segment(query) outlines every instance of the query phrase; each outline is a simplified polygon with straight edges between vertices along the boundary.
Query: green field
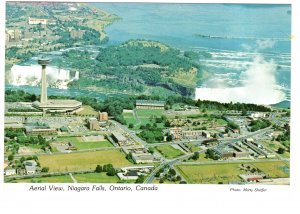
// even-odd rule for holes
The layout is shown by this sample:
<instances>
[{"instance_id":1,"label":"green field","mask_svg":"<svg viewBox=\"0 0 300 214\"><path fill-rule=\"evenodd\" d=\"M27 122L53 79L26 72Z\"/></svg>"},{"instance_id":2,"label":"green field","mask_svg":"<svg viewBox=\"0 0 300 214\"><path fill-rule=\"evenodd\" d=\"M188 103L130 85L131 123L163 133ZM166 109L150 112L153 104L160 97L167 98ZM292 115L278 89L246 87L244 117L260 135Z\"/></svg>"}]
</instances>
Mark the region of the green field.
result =
<instances>
[{"instance_id":1,"label":"green field","mask_svg":"<svg viewBox=\"0 0 300 214\"><path fill-rule=\"evenodd\" d=\"M277 161L275 162L267 162L253 163L253 165L254 165L261 170L266 174L272 178L278 178L289 177L289 166L285 163L281 161Z\"/></svg>"},{"instance_id":2,"label":"green field","mask_svg":"<svg viewBox=\"0 0 300 214\"><path fill-rule=\"evenodd\" d=\"M121 114L123 115L123 116L126 121L127 125L131 124L131 123L135 125L138 123L138 122L134 116L133 113L131 113L127 112L129 113L125 112Z\"/></svg>"},{"instance_id":3,"label":"green field","mask_svg":"<svg viewBox=\"0 0 300 214\"><path fill-rule=\"evenodd\" d=\"M177 169L180 173L189 183L204 184L216 184L220 182L226 184L232 182L240 181L239 174L242 174L246 172L240 170L239 167L240 163L220 163L220 164L190 165L184 165L184 164L176 166ZM288 168L284 162L280 161L274 162L252 162L247 163L258 168L272 178L276 178L289 177ZM287 169L287 172L283 171Z\"/></svg>"},{"instance_id":4,"label":"green field","mask_svg":"<svg viewBox=\"0 0 300 214\"><path fill-rule=\"evenodd\" d=\"M69 175L62 175L60 176L43 177L37 178L32 178L16 180L15 180L11 182L22 183L74 183Z\"/></svg>"},{"instance_id":5,"label":"green field","mask_svg":"<svg viewBox=\"0 0 300 214\"><path fill-rule=\"evenodd\" d=\"M99 148L109 147L113 147L113 146L109 141L105 140L101 141L89 142L85 142L80 138L82 137L61 137L63 138L59 138L58 137L59 141L68 142L72 142L78 150L96 149Z\"/></svg>"},{"instance_id":6,"label":"green field","mask_svg":"<svg viewBox=\"0 0 300 214\"><path fill-rule=\"evenodd\" d=\"M220 182L223 182L224 184L235 181L239 181L240 179L238 175L242 173L239 169L239 164L235 163L227 163L225 164L219 164L197 165L180 165L176 166L177 169L182 176L186 179L188 183L201 184L216 184Z\"/></svg>"},{"instance_id":7,"label":"green field","mask_svg":"<svg viewBox=\"0 0 300 214\"><path fill-rule=\"evenodd\" d=\"M87 170L94 170L97 165L102 165L111 163L116 167L120 167L134 165L128 161L125 157L125 155L118 150L104 150L106 151L83 152L77 153L63 154L59 154L47 155L39 156L39 161L42 167L49 167L50 172L74 171Z\"/></svg>"},{"instance_id":8,"label":"green field","mask_svg":"<svg viewBox=\"0 0 300 214\"><path fill-rule=\"evenodd\" d=\"M190 143L186 144L186 146L193 152L199 151L202 150L200 147L194 144Z\"/></svg>"},{"instance_id":9,"label":"green field","mask_svg":"<svg viewBox=\"0 0 300 214\"><path fill-rule=\"evenodd\" d=\"M162 146L157 146L155 147L157 151L159 151L162 155L168 159L172 159L180 156L184 154L181 150L177 149L170 145L160 145Z\"/></svg>"},{"instance_id":10,"label":"green field","mask_svg":"<svg viewBox=\"0 0 300 214\"><path fill-rule=\"evenodd\" d=\"M117 183L119 180L120 179L116 176L109 176L104 172L100 173L96 173L78 174L73 174L73 177L78 181L76 182L83 183Z\"/></svg>"},{"instance_id":11,"label":"green field","mask_svg":"<svg viewBox=\"0 0 300 214\"><path fill-rule=\"evenodd\" d=\"M75 145L78 150L93 149L107 147L113 147L113 146L109 141L105 140L104 141L92 142L76 142Z\"/></svg>"},{"instance_id":12,"label":"green field","mask_svg":"<svg viewBox=\"0 0 300 214\"><path fill-rule=\"evenodd\" d=\"M146 125L147 123L152 124L151 118L160 117L162 116L165 110L157 109L136 109L136 113L138 118L140 119L141 123L141 125Z\"/></svg>"}]
</instances>

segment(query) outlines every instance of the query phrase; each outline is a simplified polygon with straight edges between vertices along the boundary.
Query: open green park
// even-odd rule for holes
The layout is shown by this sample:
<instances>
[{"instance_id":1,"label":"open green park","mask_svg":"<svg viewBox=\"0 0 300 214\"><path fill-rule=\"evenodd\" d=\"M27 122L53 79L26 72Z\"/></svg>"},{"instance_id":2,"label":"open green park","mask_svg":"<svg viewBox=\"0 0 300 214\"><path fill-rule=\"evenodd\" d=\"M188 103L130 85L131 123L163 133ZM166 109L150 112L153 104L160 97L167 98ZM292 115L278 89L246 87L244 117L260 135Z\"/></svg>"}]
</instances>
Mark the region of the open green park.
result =
<instances>
[{"instance_id":1,"label":"open green park","mask_svg":"<svg viewBox=\"0 0 300 214\"><path fill-rule=\"evenodd\" d=\"M165 158L170 159L172 159L178 157L182 155L184 155L184 154L181 150L177 149L170 145L162 145L160 146L156 146L155 149L162 154Z\"/></svg>"},{"instance_id":2,"label":"open green park","mask_svg":"<svg viewBox=\"0 0 300 214\"><path fill-rule=\"evenodd\" d=\"M59 154L45 155L39 156L39 161L42 167L49 167L49 171L52 172L77 171L86 170L94 170L97 165L111 164L115 167L121 167L133 165L132 163L127 160L122 152L118 150L105 150L101 151L85 152L80 152L65 154Z\"/></svg>"},{"instance_id":3,"label":"open green park","mask_svg":"<svg viewBox=\"0 0 300 214\"><path fill-rule=\"evenodd\" d=\"M185 164L177 165L176 168L179 172L189 183L200 184L216 184L221 183L226 184L241 181L238 175L245 173L239 167L241 163L218 163L216 164L190 164L192 165ZM251 165L258 168L268 176L272 178L280 178L289 176L288 169L285 163L281 161L276 161L274 162L249 162Z\"/></svg>"}]
</instances>

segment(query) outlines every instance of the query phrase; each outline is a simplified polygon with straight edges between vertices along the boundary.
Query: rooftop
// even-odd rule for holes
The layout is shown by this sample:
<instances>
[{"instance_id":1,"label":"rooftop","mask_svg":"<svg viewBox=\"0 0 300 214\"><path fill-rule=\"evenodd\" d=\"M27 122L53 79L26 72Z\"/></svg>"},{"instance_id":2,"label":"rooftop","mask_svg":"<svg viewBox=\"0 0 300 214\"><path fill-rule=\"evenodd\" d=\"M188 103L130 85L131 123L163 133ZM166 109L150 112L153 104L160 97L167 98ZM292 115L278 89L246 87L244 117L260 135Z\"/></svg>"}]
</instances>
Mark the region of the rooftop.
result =
<instances>
[{"instance_id":1,"label":"rooftop","mask_svg":"<svg viewBox=\"0 0 300 214\"><path fill-rule=\"evenodd\" d=\"M118 141L126 141L127 140L123 135L118 132L112 132L112 134L113 134L115 138L117 138Z\"/></svg>"},{"instance_id":2,"label":"rooftop","mask_svg":"<svg viewBox=\"0 0 300 214\"><path fill-rule=\"evenodd\" d=\"M163 106L165 105L165 101L149 100L136 100L136 105L152 105L159 106Z\"/></svg>"}]
</instances>

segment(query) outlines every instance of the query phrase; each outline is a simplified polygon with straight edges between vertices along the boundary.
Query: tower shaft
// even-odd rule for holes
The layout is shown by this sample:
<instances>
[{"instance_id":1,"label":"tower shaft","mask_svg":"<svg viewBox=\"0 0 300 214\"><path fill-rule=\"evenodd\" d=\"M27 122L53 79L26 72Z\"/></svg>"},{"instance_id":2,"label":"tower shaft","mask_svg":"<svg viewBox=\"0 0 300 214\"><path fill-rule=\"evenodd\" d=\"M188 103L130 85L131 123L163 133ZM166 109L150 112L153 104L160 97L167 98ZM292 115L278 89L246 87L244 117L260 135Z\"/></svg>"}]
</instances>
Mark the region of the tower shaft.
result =
<instances>
[{"instance_id":1,"label":"tower shaft","mask_svg":"<svg viewBox=\"0 0 300 214\"><path fill-rule=\"evenodd\" d=\"M47 102L47 85L46 70L46 65L42 65L42 73L41 88L41 98L40 102L43 103Z\"/></svg>"}]
</instances>

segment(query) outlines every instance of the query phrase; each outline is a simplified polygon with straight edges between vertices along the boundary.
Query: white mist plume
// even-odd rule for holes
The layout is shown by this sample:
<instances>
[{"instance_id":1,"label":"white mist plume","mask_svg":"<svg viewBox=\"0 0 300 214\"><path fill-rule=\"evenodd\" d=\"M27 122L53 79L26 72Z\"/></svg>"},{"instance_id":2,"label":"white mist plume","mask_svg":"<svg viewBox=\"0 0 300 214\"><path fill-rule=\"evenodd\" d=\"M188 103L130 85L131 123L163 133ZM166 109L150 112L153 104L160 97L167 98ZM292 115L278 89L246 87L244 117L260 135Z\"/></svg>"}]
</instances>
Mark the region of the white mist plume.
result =
<instances>
[{"instance_id":1,"label":"white mist plume","mask_svg":"<svg viewBox=\"0 0 300 214\"><path fill-rule=\"evenodd\" d=\"M28 85L35 86L40 84L41 78L41 66L39 65L24 66L18 65L13 65L11 69L10 76L10 84L15 85ZM48 85L57 85L57 87L60 87L60 85L64 88L66 87L67 83L71 80L70 77L70 71L49 66L47 68L47 79Z\"/></svg>"},{"instance_id":2,"label":"white mist plume","mask_svg":"<svg viewBox=\"0 0 300 214\"><path fill-rule=\"evenodd\" d=\"M196 88L196 99L205 100L209 100L223 102L239 102L259 104L274 104L282 101L285 99L285 95L280 89L276 82L275 74L277 66L273 60L268 61L264 59L260 53L253 57L253 61L246 70L242 73L241 78L242 86L232 88L224 86L220 86L220 81L218 81L218 88ZM271 48L275 43L271 40L258 40L256 50L261 50L265 48Z\"/></svg>"}]
</instances>

